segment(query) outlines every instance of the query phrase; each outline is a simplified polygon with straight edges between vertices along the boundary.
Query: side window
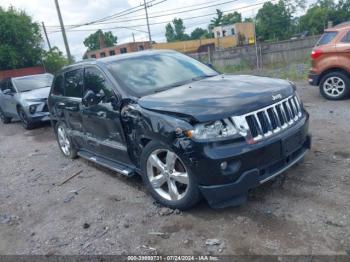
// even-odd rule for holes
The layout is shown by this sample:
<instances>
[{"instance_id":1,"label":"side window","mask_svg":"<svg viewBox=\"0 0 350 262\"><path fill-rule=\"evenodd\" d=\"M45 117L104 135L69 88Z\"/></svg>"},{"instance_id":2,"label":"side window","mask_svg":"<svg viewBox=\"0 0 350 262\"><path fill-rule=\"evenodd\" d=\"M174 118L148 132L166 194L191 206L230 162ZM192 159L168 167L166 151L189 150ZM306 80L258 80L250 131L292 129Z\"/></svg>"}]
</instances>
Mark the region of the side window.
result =
<instances>
[{"instance_id":1,"label":"side window","mask_svg":"<svg viewBox=\"0 0 350 262\"><path fill-rule=\"evenodd\" d=\"M96 68L90 67L91 68L86 68L85 71L84 82L85 92L89 90L93 91L94 93L99 95L101 98L101 102L104 103L108 102L113 95L114 95L112 89L109 87L105 77L101 71Z\"/></svg>"},{"instance_id":2,"label":"side window","mask_svg":"<svg viewBox=\"0 0 350 262\"><path fill-rule=\"evenodd\" d=\"M53 95L62 96L64 95L64 79L62 75L58 75L55 79L54 82L52 92Z\"/></svg>"},{"instance_id":3,"label":"side window","mask_svg":"<svg viewBox=\"0 0 350 262\"><path fill-rule=\"evenodd\" d=\"M341 41L341 42L346 43L350 43L350 30L344 37Z\"/></svg>"},{"instance_id":4,"label":"side window","mask_svg":"<svg viewBox=\"0 0 350 262\"><path fill-rule=\"evenodd\" d=\"M10 89L14 94L16 91L12 83L11 79L10 79L6 82L8 82L7 85L7 89Z\"/></svg>"},{"instance_id":5,"label":"side window","mask_svg":"<svg viewBox=\"0 0 350 262\"><path fill-rule=\"evenodd\" d=\"M77 70L71 71L66 73L65 76L65 96L70 97L82 98L83 83L82 74L83 70L79 69Z\"/></svg>"},{"instance_id":6,"label":"side window","mask_svg":"<svg viewBox=\"0 0 350 262\"><path fill-rule=\"evenodd\" d=\"M1 91L3 91L7 89L7 82L8 81L4 80L0 82L0 87Z\"/></svg>"}]
</instances>

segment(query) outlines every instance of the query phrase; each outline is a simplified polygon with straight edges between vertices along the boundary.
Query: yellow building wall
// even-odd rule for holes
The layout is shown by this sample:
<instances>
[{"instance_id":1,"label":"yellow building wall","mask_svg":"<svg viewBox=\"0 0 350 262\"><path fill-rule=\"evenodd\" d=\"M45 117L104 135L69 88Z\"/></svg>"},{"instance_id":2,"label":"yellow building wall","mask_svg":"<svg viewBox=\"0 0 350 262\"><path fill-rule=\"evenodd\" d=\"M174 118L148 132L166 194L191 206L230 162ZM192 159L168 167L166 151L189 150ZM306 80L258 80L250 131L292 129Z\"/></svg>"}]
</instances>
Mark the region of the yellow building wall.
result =
<instances>
[{"instance_id":1,"label":"yellow building wall","mask_svg":"<svg viewBox=\"0 0 350 262\"><path fill-rule=\"evenodd\" d=\"M246 43L253 44L255 43L254 28L254 23L236 23L235 26L236 31L237 35L239 33L243 35L244 35Z\"/></svg>"},{"instance_id":2,"label":"yellow building wall","mask_svg":"<svg viewBox=\"0 0 350 262\"><path fill-rule=\"evenodd\" d=\"M181 52L197 52L198 48L203 45L214 44L218 48L228 48L237 46L237 40L236 36L226 36L228 37L206 39L194 40L176 42L164 43L157 43L152 45L153 50L154 49L168 49L175 50Z\"/></svg>"}]
</instances>

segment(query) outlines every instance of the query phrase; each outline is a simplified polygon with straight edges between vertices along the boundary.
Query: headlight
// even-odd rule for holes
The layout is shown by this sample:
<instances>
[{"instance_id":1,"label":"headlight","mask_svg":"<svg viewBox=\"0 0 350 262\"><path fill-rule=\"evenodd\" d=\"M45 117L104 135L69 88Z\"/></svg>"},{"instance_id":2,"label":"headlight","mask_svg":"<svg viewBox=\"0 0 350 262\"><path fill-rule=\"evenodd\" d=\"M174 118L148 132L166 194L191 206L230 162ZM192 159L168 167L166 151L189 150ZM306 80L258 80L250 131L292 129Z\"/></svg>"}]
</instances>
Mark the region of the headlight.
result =
<instances>
[{"instance_id":1,"label":"headlight","mask_svg":"<svg viewBox=\"0 0 350 262\"><path fill-rule=\"evenodd\" d=\"M36 112L37 106L38 105L31 105L30 104L29 109L30 114L34 114Z\"/></svg>"},{"instance_id":2,"label":"headlight","mask_svg":"<svg viewBox=\"0 0 350 262\"><path fill-rule=\"evenodd\" d=\"M199 124L195 125L195 129L187 133L193 138L199 140L217 139L229 137L236 137L240 136L237 130L234 125L229 119L224 119L226 120L222 120L203 124Z\"/></svg>"}]
</instances>

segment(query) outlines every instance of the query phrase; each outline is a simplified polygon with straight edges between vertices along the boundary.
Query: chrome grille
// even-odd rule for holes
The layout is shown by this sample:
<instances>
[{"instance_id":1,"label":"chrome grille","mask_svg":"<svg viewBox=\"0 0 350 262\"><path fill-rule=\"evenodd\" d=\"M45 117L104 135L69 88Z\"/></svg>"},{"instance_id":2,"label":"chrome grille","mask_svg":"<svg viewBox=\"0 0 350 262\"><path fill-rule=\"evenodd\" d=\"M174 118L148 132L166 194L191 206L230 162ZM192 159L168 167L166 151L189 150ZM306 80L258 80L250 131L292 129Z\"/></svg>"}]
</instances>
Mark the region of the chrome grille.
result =
<instances>
[{"instance_id":1,"label":"chrome grille","mask_svg":"<svg viewBox=\"0 0 350 262\"><path fill-rule=\"evenodd\" d=\"M240 131L244 133L248 141L253 142L257 142L265 138L267 138L289 127L299 120L302 116L302 111L299 99L295 94L274 104L264 108L258 110L254 112L249 113L242 116L231 117L236 126Z\"/></svg>"}]
</instances>

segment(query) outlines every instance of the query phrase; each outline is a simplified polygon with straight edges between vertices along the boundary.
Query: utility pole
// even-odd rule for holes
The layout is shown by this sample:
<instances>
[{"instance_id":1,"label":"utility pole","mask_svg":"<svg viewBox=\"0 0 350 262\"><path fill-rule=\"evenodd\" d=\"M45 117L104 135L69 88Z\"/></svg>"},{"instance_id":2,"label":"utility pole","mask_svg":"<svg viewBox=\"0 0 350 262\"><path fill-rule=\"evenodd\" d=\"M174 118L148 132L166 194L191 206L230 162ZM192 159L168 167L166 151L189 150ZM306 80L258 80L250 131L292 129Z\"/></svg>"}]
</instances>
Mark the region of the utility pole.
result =
<instances>
[{"instance_id":1,"label":"utility pole","mask_svg":"<svg viewBox=\"0 0 350 262\"><path fill-rule=\"evenodd\" d=\"M256 58L256 63L257 69L260 69L259 62L259 58L258 45L257 41L256 28L256 15L254 18L254 10L252 10L253 15L254 31L254 40L255 44Z\"/></svg>"},{"instance_id":2,"label":"utility pole","mask_svg":"<svg viewBox=\"0 0 350 262\"><path fill-rule=\"evenodd\" d=\"M46 38L49 49L50 50L51 50L51 46L47 33L46 28L44 22L42 22L42 25Z\"/></svg>"},{"instance_id":3,"label":"utility pole","mask_svg":"<svg viewBox=\"0 0 350 262\"><path fill-rule=\"evenodd\" d=\"M150 46L152 46L152 41L150 29L148 14L147 7L148 9L147 5L146 0L144 0L144 5L146 16L147 24L149 39Z\"/></svg>"},{"instance_id":4,"label":"utility pole","mask_svg":"<svg viewBox=\"0 0 350 262\"><path fill-rule=\"evenodd\" d=\"M135 42L135 37L133 32L132 35L134 44Z\"/></svg>"},{"instance_id":5,"label":"utility pole","mask_svg":"<svg viewBox=\"0 0 350 262\"><path fill-rule=\"evenodd\" d=\"M61 28L63 38L67 55L70 64L71 62L72 64L72 59L68 43L64 26L63 21L61 14L59 5L58 0L55 0L55 3L58 16Z\"/></svg>"}]
</instances>

